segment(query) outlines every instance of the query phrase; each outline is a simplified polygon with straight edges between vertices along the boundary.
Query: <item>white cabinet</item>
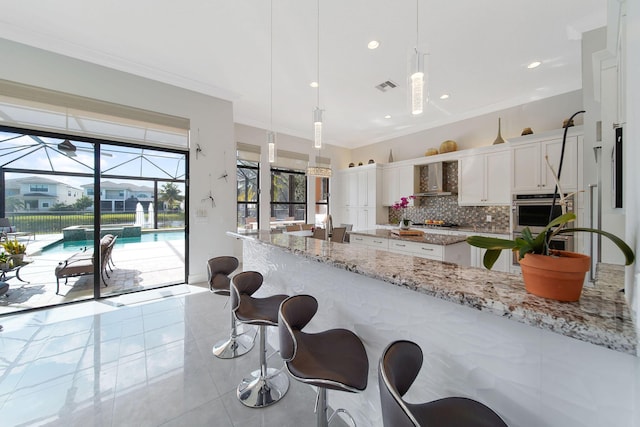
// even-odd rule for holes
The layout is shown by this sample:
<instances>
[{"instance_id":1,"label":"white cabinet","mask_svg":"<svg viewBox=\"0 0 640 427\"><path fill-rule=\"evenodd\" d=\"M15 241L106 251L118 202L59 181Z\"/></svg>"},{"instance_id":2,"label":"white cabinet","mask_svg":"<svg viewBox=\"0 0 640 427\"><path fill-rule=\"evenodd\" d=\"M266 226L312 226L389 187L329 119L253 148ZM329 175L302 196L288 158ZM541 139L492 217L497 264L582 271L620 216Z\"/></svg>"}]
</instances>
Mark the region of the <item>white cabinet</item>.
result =
<instances>
[{"instance_id":1,"label":"white cabinet","mask_svg":"<svg viewBox=\"0 0 640 427\"><path fill-rule=\"evenodd\" d=\"M509 150L503 150L459 158L459 186L458 201L460 205L509 205L511 201L510 168L511 157Z\"/></svg>"},{"instance_id":2,"label":"white cabinet","mask_svg":"<svg viewBox=\"0 0 640 427\"><path fill-rule=\"evenodd\" d=\"M382 171L380 166L373 164L339 171L336 175L336 180L334 184L340 188L339 192L338 203L331 207L334 225L342 223L353 224L353 230L375 229L376 224L387 221L386 210L382 208Z\"/></svg>"},{"instance_id":3,"label":"white cabinet","mask_svg":"<svg viewBox=\"0 0 640 427\"><path fill-rule=\"evenodd\" d=\"M389 239L371 236L357 235L350 235L350 244L362 245L374 247L385 250L388 250Z\"/></svg>"},{"instance_id":4,"label":"white cabinet","mask_svg":"<svg viewBox=\"0 0 640 427\"><path fill-rule=\"evenodd\" d=\"M503 250L491 270L493 271L506 272L510 272L510 268L512 261L512 252L508 250ZM471 258L471 267L485 268L483 264L483 260L486 250L481 248L470 246L471 250L470 256ZM509 239L508 235L503 236L493 235L490 237L496 237L500 238Z\"/></svg>"},{"instance_id":5,"label":"white cabinet","mask_svg":"<svg viewBox=\"0 0 640 427\"><path fill-rule=\"evenodd\" d=\"M382 206L390 206L399 201L401 197L405 197L417 193L416 182L416 176L413 165L405 165L401 166L393 165L388 165L383 169L382 176ZM414 204L411 198L410 207Z\"/></svg>"},{"instance_id":6,"label":"white cabinet","mask_svg":"<svg viewBox=\"0 0 640 427\"><path fill-rule=\"evenodd\" d=\"M370 235L352 234L350 237L350 243L356 245L363 245L396 253L410 255L433 260L454 263L463 266L471 266L470 255L467 242L461 242L449 245L440 245L374 236Z\"/></svg>"},{"instance_id":7,"label":"white cabinet","mask_svg":"<svg viewBox=\"0 0 640 427\"><path fill-rule=\"evenodd\" d=\"M555 188L554 174L557 174L562 148L562 138L548 140L519 143L513 147L512 173L513 193L552 193ZM578 187L578 136L567 137L562 169L560 182L564 192L576 191ZM550 169L547 163L547 157L553 170Z\"/></svg>"}]
</instances>

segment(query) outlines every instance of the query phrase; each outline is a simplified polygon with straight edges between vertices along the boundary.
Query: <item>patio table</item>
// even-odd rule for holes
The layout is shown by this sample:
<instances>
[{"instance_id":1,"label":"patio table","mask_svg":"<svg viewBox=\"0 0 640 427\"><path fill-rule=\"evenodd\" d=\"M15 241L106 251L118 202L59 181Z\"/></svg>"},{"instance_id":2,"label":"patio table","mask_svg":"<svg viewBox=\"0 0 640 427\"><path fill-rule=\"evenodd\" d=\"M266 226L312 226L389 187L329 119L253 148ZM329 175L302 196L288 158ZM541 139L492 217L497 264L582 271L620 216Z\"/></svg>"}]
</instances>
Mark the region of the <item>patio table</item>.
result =
<instances>
[{"instance_id":1,"label":"patio table","mask_svg":"<svg viewBox=\"0 0 640 427\"><path fill-rule=\"evenodd\" d=\"M29 283L29 282L21 278L19 274L20 269L27 265L31 264L34 260L25 260L21 264L12 267L8 269L0 269L0 281L7 281L15 277L20 281L25 283ZM14 273L10 276L9 273Z\"/></svg>"}]
</instances>

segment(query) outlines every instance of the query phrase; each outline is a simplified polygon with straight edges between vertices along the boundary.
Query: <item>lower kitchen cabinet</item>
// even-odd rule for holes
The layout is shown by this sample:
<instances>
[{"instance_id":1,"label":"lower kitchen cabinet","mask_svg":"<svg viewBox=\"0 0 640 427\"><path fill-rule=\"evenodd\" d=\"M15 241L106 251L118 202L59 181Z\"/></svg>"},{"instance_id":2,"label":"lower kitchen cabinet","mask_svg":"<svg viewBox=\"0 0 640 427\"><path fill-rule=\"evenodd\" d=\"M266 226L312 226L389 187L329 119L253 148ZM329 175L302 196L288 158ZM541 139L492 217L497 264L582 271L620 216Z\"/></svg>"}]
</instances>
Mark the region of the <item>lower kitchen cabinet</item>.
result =
<instances>
[{"instance_id":1,"label":"lower kitchen cabinet","mask_svg":"<svg viewBox=\"0 0 640 427\"><path fill-rule=\"evenodd\" d=\"M351 244L357 244L364 245L396 253L405 254L438 261L449 262L464 266L470 266L470 253L466 242L461 242L449 245L442 245L423 243L402 240L352 234L350 238Z\"/></svg>"},{"instance_id":2,"label":"lower kitchen cabinet","mask_svg":"<svg viewBox=\"0 0 640 427\"><path fill-rule=\"evenodd\" d=\"M500 256L492 268L492 271L506 272L510 272L510 269L512 261L512 252L508 250L503 250L500 255ZM486 250L481 248L470 246L471 267L485 268L483 264L483 258ZM510 239L510 235L502 235L490 234L476 233L472 235L479 235L489 237L493 237L505 239Z\"/></svg>"}]
</instances>

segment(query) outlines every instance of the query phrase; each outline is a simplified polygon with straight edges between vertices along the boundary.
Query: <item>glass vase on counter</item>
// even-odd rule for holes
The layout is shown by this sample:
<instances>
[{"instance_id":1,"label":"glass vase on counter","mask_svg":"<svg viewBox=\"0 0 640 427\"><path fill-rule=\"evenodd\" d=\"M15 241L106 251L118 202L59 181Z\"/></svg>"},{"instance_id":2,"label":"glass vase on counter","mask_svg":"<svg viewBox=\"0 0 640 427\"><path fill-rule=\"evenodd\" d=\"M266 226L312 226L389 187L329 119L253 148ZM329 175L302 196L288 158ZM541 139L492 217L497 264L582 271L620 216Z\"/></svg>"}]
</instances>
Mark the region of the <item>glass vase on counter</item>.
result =
<instances>
[{"instance_id":1,"label":"glass vase on counter","mask_svg":"<svg viewBox=\"0 0 640 427\"><path fill-rule=\"evenodd\" d=\"M412 195L405 197L401 197L400 201L395 203L392 207L395 211L401 210L402 213L400 222L399 223L399 229L406 230L410 228L411 221L406 217L406 208L409 204L411 199L415 199L416 198Z\"/></svg>"}]
</instances>

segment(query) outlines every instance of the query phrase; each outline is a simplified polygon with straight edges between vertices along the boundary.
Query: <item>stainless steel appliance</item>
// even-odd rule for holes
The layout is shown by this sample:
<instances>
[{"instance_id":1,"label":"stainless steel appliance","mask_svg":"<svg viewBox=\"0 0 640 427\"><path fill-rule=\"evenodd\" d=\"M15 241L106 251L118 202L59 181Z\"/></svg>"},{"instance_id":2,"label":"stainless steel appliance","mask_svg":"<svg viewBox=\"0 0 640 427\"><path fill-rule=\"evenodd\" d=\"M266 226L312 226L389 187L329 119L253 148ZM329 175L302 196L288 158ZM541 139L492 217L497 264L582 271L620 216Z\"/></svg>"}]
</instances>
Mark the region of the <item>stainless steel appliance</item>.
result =
<instances>
[{"instance_id":1,"label":"stainless steel appliance","mask_svg":"<svg viewBox=\"0 0 640 427\"><path fill-rule=\"evenodd\" d=\"M521 236L523 229L529 227L533 235L539 234L550 221L549 217L553 203L553 194L518 194L513 196L512 204L513 238ZM574 251L574 236L569 234L556 235L550 242L550 248L555 249ZM556 204L553 208L552 220L562 214L562 210L557 197ZM571 196L566 198L566 204L567 212L574 212L574 198ZM518 264L518 254L514 252L513 261L514 266Z\"/></svg>"}]
</instances>

